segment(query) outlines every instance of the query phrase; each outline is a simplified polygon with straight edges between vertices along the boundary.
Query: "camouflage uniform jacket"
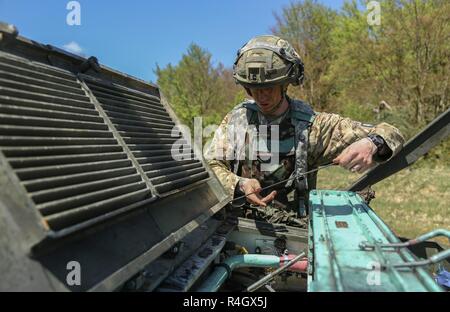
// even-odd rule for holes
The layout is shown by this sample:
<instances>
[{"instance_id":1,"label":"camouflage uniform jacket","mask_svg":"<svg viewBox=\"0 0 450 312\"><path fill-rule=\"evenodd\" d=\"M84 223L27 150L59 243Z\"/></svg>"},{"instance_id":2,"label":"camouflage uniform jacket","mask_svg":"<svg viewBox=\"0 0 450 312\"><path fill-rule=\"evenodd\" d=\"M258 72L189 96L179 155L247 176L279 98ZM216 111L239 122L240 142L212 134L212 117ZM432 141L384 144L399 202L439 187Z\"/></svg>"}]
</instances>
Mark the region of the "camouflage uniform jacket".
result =
<instances>
[{"instance_id":1,"label":"camouflage uniform jacket","mask_svg":"<svg viewBox=\"0 0 450 312\"><path fill-rule=\"evenodd\" d=\"M288 111L291 115L295 112L306 117L298 119L300 133L291 133L299 136L304 144L297 145L298 152L293 161L300 161L301 171L310 170L331 161L336 157L349 145L371 134L376 134L382 137L394 155L401 149L404 139L396 128L386 123L381 123L374 126L360 123L336 114L314 112L311 107L302 101L290 100L290 107ZM225 117L217 130L211 143L205 155L211 168L225 188L230 194L234 194L238 183L241 178L257 178L263 187L265 176L255 166L254 162L249 162L247 150L252 144L253 137L251 134L253 130L248 128L254 123L250 120L254 115L246 104L256 107L255 101L248 101L238 105L229 113ZM289 114L285 114L275 120L269 120L258 111L256 124L263 125L283 124ZM289 153L280 158L280 163L286 167L284 179L291 172L295 170L293 163L288 161ZM315 182L309 184L309 188L315 188ZM375 161L384 161L388 159L379 159L375 157ZM284 130L280 129L280 141Z\"/></svg>"}]
</instances>

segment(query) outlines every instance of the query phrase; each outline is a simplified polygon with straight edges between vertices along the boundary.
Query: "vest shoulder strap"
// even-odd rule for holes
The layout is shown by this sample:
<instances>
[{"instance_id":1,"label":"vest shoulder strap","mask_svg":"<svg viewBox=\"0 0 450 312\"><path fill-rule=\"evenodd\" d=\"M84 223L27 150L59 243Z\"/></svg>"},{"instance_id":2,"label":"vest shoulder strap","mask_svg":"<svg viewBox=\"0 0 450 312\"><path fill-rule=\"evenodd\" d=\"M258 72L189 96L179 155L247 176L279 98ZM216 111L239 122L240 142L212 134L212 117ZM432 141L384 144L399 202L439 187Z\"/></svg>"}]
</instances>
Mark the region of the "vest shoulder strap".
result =
<instances>
[{"instance_id":1,"label":"vest shoulder strap","mask_svg":"<svg viewBox=\"0 0 450 312\"><path fill-rule=\"evenodd\" d=\"M246 109L247 119L249 124L252 124L257 125L258 121L258 117L257 114L259 110L258 106L257 105L254 101L246 101L244 102L239 104L234 108L237 109L244 108Z\"/></svg>"},{"instance_id":2,"label":"vest shoulder strap","mask_svg":"<svg viewBox=\"0 0 450 312\"><path fill-rule=\"evenodd\" d=\"M291 114L292 118L301 121L312 123L314 120L316 115L314 111L311 107L311 106L299 100L292 100L291 105Z\"/></svg>"},{"instance_id":3,"label":"vest shoulder strap","mask_svg":"<svg viewBox=\"0 0 450 312\"><path fill-rule=\"evenodd\" d=\"M241 104L244 107L253 111L258 112L259 110L259 109L256 103L255 102L251 102L249 101L250 102L245 102Z\"/></svg>"},{"instance_id":4,"label":"vest shoulder strap","mask_svg":"<svg viewBox=\"0 0 450 312\"><path fill-rule=\"evenodd\" d=\"M291 117L296 120L311 123L313 122L316 114L313 109L307 104L301 101L297 100L291 100ZM249 114L249 120L255 122L255 118L259 110L258 105L253 101L247 101L237 105L234 109L246 108Z\"/></svg>"}]
</instances>

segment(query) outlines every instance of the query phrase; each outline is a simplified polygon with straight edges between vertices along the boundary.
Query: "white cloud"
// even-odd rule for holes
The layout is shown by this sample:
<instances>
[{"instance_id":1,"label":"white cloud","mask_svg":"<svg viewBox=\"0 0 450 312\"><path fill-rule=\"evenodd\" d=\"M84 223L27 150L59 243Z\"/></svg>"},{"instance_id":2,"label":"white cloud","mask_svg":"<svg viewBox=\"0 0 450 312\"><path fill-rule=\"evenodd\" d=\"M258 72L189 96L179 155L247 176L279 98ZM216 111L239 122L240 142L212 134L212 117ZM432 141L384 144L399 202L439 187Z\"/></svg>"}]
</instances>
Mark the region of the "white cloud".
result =
<instances>
[{"instance_id":1,"label":"white cloud","mask_svg":"<svg viewBox=\"0 0 450 312\"><path fill-rule=\"evenodd\" d=\"M70 42L70 43L63 45L63 49L69 52L79 55L83 56L83 50L84 50L77 42L73 41Z\"/></svg>"}]
</instances>

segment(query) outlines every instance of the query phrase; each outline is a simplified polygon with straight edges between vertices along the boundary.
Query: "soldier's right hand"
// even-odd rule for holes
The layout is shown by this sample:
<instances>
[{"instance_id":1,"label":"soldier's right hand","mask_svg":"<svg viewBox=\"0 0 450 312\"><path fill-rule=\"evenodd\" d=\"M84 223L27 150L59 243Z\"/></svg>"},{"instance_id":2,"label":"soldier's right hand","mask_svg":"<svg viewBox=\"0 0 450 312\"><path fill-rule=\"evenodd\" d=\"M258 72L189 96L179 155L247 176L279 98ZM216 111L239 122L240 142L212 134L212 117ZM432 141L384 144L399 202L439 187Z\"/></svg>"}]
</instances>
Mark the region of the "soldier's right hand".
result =
<instances>
[{"instance_id":1,"label":"soldier's right hand","mask_svg":"<svg viewBox=\"0 0 450 312\"><path fill-rule=\"evenodd\" d=\"M246 196L248 202L255 205L259 205L263 207L266 207L267 203L268 203L274 199L277 193L276 191L272 191L270 194L263 198L262 197L259 193L261 190L261 186L258 180L254 179L247 179L240 187L242 192L244 192Z\"/></svg>"}]
</instances>

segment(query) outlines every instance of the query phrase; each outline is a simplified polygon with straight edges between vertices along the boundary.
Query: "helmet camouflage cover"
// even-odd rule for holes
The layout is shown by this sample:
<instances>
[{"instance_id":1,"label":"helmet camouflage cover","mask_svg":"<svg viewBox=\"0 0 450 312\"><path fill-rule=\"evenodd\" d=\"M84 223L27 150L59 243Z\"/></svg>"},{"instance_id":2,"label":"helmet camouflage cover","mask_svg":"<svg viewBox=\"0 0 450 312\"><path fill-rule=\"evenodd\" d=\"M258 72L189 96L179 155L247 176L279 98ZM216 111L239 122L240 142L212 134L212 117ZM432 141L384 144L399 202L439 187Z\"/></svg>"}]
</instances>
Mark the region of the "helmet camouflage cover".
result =
<instances>
[{"instance_id":1,"label":"helmet camouflage cover","mask_svg":"<svg viewBox=\"0 0 450 312\"><path fill-rule=\"evenodd\" d=\"M289 84L298 85L302 82L304 69L303 64L298 54L290 44L285 40L273 35L264 35L255 37L245 44L238 52L233 68L233 76L236 82L247 88L270 87L277 85L287 85Z\"/></svg>"}]
</instances>

